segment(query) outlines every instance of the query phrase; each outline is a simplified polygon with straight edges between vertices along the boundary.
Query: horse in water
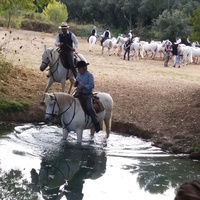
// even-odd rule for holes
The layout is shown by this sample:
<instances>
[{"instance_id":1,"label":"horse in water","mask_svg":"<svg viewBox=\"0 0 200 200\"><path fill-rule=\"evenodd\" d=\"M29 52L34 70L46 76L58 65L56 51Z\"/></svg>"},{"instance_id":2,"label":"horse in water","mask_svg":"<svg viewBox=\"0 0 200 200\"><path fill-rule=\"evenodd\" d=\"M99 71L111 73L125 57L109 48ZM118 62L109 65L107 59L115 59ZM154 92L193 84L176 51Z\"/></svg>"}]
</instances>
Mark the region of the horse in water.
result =
<instances>
[{"instance_id":1,"label":"horse in water","mask_svg":"<svg viewBox=\"0 0 200 200\"><path fill-rule=\"evenodd\" d=\"M92 35L89 37L88 43L89 41L89 50L91 53L95 45L97 40L96 36Z\"/></svg>"},{"instance_id":2,"label":"horse in water","mask_svg":"<svg viewBox=\"0 0 200 200\"><path fill-rule=\"evenodd\" d=\"M54 116L58 116L61 118L61 122L63 130L63 139L67 140L68 135L70 131L75 131L77 135L77 143L81 144L83 131L85 129L90 129L91 133L91 139L93 139L95 131L91 118L84 110L81 103L78 98L74 98L72 95L60 92L56 92L54 93L47 93L46 92L44 101L46 106L45 120L48 122L52 122L54 118ZM99 121L102 127L102 123L104 122L106 129L107 138L108 138L111 131L111 121L113 105L113 101L111 96L107 93L98 92L98 93L94 94L100 103L101 104L96 104L96 111L98 118Z\"/></svg>"},{"instance_id":3,"label":"horse in water","mask_svg":"<svg viewBox=\"0 0 200 200\"><path fill-rule=\"evenodd\" d=\"M51 47L47 48L46 45L42 56L42 62L40 66L40 70L43 71L49 66L49 77L47 85L45 89L45 93L46 93L54 82L56 82L61 83L62 87L62 92L66 91L65 90L65 87L66 79L69 79L70 83L70 87L68 91L69 94L71 91L72 86L74 82L73 74L71 69L68 69L64 67L62 61L60 57L60 54L57 49L55 49ZM78 53L76 53L75 56L75 60L77 61L84 60L87 64L87 62L83 55Z\"/></svg>"}]
</instances>

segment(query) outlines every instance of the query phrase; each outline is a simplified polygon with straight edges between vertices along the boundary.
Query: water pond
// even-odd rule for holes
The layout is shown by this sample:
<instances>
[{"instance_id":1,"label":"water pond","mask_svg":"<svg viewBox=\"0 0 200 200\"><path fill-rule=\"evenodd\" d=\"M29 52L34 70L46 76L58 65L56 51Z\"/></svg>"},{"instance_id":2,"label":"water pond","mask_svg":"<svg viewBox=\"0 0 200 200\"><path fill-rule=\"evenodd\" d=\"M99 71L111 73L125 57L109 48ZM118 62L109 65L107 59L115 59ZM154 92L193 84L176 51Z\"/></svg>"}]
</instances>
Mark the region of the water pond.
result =
<instances>
[{"instance_id":1,"label":"water pond","mask_svg":"<svg viewBox=\"0 0 200 200\"><path fill-rule=\"evenodd\" d=\"M182 181L200 176L200 162L188 159L186 155L174 155L166 153L155 147L149 142L144 141L136 137L112 132L106 146L103 142L105 134L103 131L95 135L94 143L89 143L89 134L87 130L84 131L82 147L78 147L75 142L76 138L76 134L69 134L69 143L61 141L62 137L60 126L49 126L41 123L39 124L1 124L0 127L0 191L0 199L10 200L27 199L31 200L35 199L70 200L119 200L123 199L130 200L139 200L143 199L154 200L173 200L174 196L174 190Z\"/></svg>"}]
</instances>

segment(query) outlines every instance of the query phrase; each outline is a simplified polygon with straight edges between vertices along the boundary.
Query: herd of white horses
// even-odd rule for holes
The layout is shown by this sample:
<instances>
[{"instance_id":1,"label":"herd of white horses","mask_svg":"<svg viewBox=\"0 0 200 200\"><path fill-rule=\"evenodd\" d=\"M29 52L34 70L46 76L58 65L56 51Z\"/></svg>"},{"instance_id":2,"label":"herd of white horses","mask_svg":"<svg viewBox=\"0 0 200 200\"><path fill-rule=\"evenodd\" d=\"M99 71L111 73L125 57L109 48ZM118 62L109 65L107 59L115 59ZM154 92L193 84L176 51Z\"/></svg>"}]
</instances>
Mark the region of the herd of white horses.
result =
<instances>
[{"instance_id":1,"label":"herd of white horses","mask_svg":"<svg viewBox=\"0 0 200 200\"><path fill-rule=\"evenodd\" d=\"M165 49L166 45L169 40L157 41L145 42L147 41L140 41L140 37L136 37L134 38L130 48L130 54L134 60L137 60L146 58L150 56L153 59L163 59L164 61ZM109 56L113 54L120 56L122 56L124 52L124 46L125 42L129 39L126 37L119 36L116 38L114 37L110 39L105 40L103 43L101 51L102 51L102 56L104 53L104 51L106 48ZM200 47L196 47L195 43L191 43L193 44L191 46L187 46L184 44L179 44L178 47L179 48L183 51L183 57L182 62L184 65L192 63L199 64L200 62ZM96 41L99 40L94 36L90 36L89 41L89 51L93 51L95 46L100 44Z\"/></svg>"}]
</instances>

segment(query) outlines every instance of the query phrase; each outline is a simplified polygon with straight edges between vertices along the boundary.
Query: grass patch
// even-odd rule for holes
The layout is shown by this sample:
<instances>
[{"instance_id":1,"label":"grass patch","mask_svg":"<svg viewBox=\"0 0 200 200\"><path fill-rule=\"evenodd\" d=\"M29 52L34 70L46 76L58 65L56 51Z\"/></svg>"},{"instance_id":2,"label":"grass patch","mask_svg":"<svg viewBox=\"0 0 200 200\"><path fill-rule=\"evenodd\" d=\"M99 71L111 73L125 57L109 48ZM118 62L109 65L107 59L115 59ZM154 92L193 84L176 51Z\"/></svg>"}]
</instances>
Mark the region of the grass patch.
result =
<instances>
[{"instance_id":1,"label":"grass patch","mask_svg":"<svg viewBox=\"0 0 200 200\"><path fill-rule=\"evenodd\" d=\"M0 102L0 114L12 113L15 112L24 111L28 109L30 105L30 103L22 101L17 101L12 100L8 101Z\"/></svg>"},{"instance_id":2,"label":"grass patch","mask_svg":"<svg viewBox=\"0 0 200 200\"><path fill-rule=\"evenodd\" d=\"M14 68L13 68L12 64L5 61L1 58L1 54L0 56L0 81L8 81L10 75Z\"/></svg>"}]
</instances>

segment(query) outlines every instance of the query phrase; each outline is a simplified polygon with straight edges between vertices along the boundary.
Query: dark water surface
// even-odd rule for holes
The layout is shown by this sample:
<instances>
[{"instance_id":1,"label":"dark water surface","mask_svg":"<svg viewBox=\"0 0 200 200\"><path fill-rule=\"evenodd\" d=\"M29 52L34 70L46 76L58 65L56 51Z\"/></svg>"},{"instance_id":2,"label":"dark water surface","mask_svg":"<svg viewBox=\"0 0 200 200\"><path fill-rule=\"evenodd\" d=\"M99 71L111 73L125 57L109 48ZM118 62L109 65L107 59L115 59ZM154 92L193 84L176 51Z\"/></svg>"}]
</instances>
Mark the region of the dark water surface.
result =
<instances>
[{"instance_id":1,"label":"dark water surface","mask_svg":"<svg viewBox=\"0 0 200 200\"><path fill-rule=\"evenodd\" d=\"M81 200L120 200L124 199L129 200L139 200L143 199L154 200L169 200L174 198L174 190L182 181L200 176L200 162L190 160L184 155L173 155L162 152L159 148L153 147L151 143L144 141L133 136L116 133L111 134L106 147L104 144L105 133L103 131L95 135L94 143L89 143L89 135L88 130L84 131L83 140L83 145L80 147L76 146L76 134L70 134L69 139L70 143L63 142L60 128L56 126L48 126L43 124L5 125L0 125L0 174L0 199L9 200L24 199Z\"/></svg>"}]
</instances>

